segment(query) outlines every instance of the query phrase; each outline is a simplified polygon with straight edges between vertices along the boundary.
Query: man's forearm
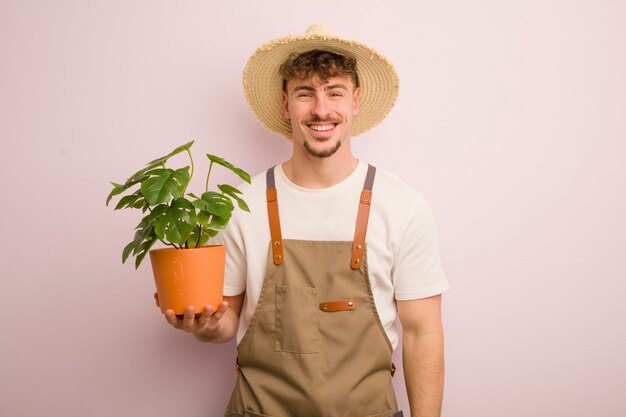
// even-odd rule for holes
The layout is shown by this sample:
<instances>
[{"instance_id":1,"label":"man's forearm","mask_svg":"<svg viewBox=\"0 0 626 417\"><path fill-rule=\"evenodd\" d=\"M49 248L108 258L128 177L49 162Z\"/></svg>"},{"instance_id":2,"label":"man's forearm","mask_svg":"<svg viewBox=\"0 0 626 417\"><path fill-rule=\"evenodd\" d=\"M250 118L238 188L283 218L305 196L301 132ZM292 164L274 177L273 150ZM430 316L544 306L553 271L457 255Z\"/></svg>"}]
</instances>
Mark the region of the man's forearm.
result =
<instances>
[{"instance_id":1,"label":"man's forearm","mask_svg":"<svg viewBox=\"0 0 626 417\"><path fill-rule=\"evenodd\" d=\"M411 417L440 417L443 393L444 371L443 338L443 330L431 331L420 334L408 332L403 335L403 367L407 392L411 411Z\"/></svg>"}]
</instances>

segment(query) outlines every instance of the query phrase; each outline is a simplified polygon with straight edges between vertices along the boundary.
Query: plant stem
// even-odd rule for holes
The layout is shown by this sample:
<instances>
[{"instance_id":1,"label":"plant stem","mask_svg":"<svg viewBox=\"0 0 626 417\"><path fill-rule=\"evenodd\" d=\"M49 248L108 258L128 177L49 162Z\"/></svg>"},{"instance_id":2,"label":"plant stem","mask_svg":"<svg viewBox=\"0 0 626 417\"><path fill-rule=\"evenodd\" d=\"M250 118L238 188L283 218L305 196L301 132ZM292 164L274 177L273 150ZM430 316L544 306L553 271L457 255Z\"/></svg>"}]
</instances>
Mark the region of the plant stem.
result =
<instances>
[{"instance_id":1,"label":"plant stem","mask_svg":"<svg viewBox=\"0 0 626 417\"><path fill-rule=\"evenodd\" d=\"M184 196L186 191L187 187L191 181L191 179L194 173L194 164L191 152L190 151L188 147L186 150L189 156L191 165L191 170L189 178L189 181L185 187L181 195Z\"/></svg>"},{"instance_id":2,"label":"plant stem","mask_svg":"<svg viewBox=\"0 0 626 417\"><path fill-rule=\"evenodd\" d=\"M159 238L157 239L164 244L170 246L174 246L172 247L176 248L176 245L174 244L168 243L163 240Z\"/></svg>"},{"instance_id":3,"label":"plant stem","mask_svg":"<svg viewBox=\"0 0 626 417\"><path fill-rule=\"evenodd\" d=\"M210 164L206 180L205 188L205 192L208 192L208 188L209 180L210 175L213 164L213 161L211 161Z\"/></svg>"},{"instance_id":4,"label":"plant stem","mask_svg":"<svg viewBox=\"0 0 626 417\"><path fill-rule=\"evenodd\" d=\"M196 243L195 248L198 248L201 240L202 234L202 227L199 223L198 226L198 238Z\"/></svg>"}]
</instances>

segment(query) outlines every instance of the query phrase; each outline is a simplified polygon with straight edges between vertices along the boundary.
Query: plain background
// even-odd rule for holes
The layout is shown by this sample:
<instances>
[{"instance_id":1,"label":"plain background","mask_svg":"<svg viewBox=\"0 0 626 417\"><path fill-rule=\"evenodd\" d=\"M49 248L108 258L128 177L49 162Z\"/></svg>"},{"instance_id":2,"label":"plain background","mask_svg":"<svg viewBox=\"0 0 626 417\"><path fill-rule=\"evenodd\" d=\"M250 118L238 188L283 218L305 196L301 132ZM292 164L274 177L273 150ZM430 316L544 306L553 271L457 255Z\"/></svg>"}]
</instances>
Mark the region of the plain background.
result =
<instances>
[{"instance_id":1,"label":"plain background","mask_svg":"<svg viewBox=\"0 0 626 417\"><path fill-rule=\"evenodd\" d=\"M626 302L626 197L626 4L623 0L333 1L301 2L271 1L0 1L1 234L0 321L0 417L221 416L234 380L234 344L207 345L169 327L154 305L151 272L148 262L137 271L119 261L122 247L130 240L139 213L115 212L104 204L110 181L120 181L152 159L193 138L198 173L190 189L201 189L204 152L216 153L255 173L289 157L290 143L264 130L254 119L242 95L241 70L256 47L273 38L304 31L310 23L325 23L339 34L375 47L395 63L402 82L397 106L381 125L353 140L358 157L396 174L424 194L436 214L444 267L453 288L444 296L447 371L444 417L623 416L626 409ZM401 372L394 377L401 406L408 411ZM228 174L215 172L214 181L238 181Z\"/></svg>"}]
</instances>

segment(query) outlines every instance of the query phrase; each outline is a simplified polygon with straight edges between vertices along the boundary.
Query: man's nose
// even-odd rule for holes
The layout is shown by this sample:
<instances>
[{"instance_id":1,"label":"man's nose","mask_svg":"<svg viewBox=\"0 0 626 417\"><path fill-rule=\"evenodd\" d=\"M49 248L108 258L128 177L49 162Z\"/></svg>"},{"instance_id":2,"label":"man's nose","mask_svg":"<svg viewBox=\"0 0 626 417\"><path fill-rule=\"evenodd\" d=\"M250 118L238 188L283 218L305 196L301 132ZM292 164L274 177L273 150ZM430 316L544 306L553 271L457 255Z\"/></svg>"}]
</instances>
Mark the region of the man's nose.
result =
<instances>
[{"instance_id":1,"label":"man's nose","mask_svg":"<svg viewBox=\"0 0 626 417\"><path fill-rule=\"evenodd\" d=\"M317 97L311 110L312 115L316 116L322 119L328 118L330 116L330 112L328 104L324 97Z\"/></svg>"}]
</instances>

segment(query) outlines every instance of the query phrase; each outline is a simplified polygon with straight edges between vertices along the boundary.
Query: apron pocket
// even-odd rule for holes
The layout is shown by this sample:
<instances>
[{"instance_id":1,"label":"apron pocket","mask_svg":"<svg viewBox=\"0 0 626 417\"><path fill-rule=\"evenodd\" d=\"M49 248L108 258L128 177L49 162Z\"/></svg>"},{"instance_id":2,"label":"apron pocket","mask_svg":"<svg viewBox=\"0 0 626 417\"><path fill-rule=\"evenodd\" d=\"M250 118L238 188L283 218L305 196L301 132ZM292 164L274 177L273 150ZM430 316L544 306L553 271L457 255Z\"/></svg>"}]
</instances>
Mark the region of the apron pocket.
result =
<instances>
[{"instance_id":1,"label":"apron pocket","mask_svg":"<svg viewBox=\"0 0 626 417\"><path fill-rule=\"evenodd\" d=\"M275 334L275 350L295 353L310 354L318 353L319 335L319 326L317 294L317 289L310 287L286 286L276 286Z\"/></svg>"}]
</instances>

